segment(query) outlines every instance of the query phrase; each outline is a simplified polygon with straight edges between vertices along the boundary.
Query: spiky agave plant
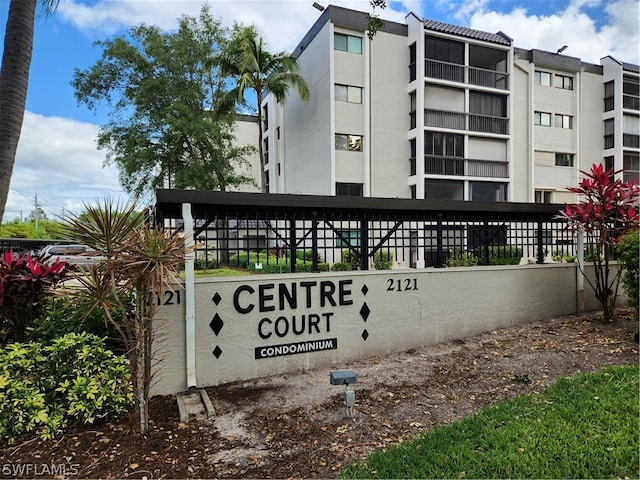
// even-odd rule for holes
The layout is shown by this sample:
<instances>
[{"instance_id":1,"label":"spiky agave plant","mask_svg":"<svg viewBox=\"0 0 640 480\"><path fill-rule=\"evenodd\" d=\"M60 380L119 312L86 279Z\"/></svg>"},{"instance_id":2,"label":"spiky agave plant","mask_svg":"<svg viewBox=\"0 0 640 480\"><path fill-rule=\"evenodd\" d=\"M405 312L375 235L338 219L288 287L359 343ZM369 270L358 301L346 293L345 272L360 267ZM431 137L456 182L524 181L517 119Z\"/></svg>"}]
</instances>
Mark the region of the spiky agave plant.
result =
<instances>
[{"instance_id":1,"label":"spiky agave plant","mask_svg":"<svg viewBox=\"0 0 640 480\"><path fill-rule=\"evenodd\" d=\"M143 433L147 432L149 418L148 403L153 375L152 364L153 323L155 312L154 294L173 287L172 280L179 275L179 266L184 259L185 249L184 241L177 231L169 232L145 222L145 214L134 202L125 206L107 199L96 205L86 205L83 213L65 220L63 236L75 242L82 243L95 250L104 260L76 274L77 282L74 292L78 306L85 309L86 316L97 308L104 312L106 322L111 323L121 335L129 356L133 382L138 404L137 412L139 429Z\"/></svg>"}]
</instances>

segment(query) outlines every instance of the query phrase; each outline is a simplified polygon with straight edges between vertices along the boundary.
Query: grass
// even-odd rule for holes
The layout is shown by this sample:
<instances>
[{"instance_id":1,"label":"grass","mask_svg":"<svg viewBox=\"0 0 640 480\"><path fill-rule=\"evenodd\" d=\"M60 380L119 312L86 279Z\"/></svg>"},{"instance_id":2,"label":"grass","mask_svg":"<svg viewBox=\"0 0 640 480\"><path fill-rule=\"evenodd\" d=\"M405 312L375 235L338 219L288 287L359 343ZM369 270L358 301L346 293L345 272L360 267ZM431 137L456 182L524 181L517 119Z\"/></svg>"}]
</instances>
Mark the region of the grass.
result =
<instances>
[{"instance_id":1,"label":"grass","mask_svg":"<svg viewBox=\"0 0 640 480\"><path fill-rule=\"evenodd\" d=\"M608 478L640 478L640 417L639 368L635 366L620 367L608 367L599 372L591 374L580 374L560 380L540 394L533 394L502 402L467 418L429 432L418 438L384 450L375 451L367 458L344 467L339 478Z\"/></svg>"},{"instance_id":2,"label":"grass","mask_svg":"<svg viewBox=\"0 0 640 480\"><path fill-rule=\"evenodd\" d=\"M238 269L223 267L217 268L212 268L204 270L195 270L195 277L197 278L220 277L235 276L248 275L252 273L245 269ZM184 279L184 269L180 273L180 277Z\"/></svg>"}]
</instances>

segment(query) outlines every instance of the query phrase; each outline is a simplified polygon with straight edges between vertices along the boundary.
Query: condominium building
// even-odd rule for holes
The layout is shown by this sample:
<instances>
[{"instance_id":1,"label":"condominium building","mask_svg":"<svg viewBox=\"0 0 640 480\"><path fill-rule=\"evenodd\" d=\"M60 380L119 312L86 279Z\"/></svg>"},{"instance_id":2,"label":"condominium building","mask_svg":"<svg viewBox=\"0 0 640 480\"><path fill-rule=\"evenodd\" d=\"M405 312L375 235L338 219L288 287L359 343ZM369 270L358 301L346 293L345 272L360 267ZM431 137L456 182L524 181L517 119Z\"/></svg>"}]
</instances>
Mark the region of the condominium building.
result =
<instances>
[{"instance_id":1,"label":"condominium building","mask_svg":"<svg viewBox=\"0 0 640 480\"><path fill-rule=\"evenodd\" d=\"M597 66L562 53L517 48L506 32L490 33L422 19L411 12L403 23L387 21L372 40L367 37L368 13L329 5L294 50L310 90L309 102L303 102L293 91L281 105L269 94L262 105L265 161L269 192L483 201L545 202L560 203L573 200L564 187L577 184L581 171L600 161L617 169L625 168L625 177L638 176L640 169L640 68L605 56Z\"/></svg>"}]
</instances>

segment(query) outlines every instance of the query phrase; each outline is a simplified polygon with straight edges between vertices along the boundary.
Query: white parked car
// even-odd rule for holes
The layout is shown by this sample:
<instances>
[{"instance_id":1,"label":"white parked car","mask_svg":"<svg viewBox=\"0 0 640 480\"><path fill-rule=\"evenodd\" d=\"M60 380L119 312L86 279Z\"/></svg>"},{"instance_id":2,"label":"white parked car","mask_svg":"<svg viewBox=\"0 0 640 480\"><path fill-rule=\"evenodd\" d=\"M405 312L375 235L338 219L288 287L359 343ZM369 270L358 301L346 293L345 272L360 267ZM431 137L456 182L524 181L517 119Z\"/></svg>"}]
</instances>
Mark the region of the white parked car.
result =
<instances>
[{"instance_id":1,"label":"white parked car","mask_svg":"<svg viewBox=\"0 0 640 480\"><path fill-rule=\"evenodd\" d=\"M61 245L49 245L40 250L39 255L47 265L53 263L58 259L71 265L86 269L90 266L105 260L104 256L98 255L96 251L84 245L78 244L65 244Z\"/></svg>"}]
</instances>

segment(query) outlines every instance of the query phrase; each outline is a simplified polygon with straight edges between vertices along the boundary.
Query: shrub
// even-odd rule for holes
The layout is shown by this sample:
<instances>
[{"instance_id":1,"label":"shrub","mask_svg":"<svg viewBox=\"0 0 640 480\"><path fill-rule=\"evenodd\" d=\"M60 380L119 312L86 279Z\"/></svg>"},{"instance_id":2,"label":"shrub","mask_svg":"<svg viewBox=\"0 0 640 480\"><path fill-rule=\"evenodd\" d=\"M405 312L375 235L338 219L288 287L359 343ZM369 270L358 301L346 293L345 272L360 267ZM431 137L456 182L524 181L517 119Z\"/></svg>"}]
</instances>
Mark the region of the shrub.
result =
<instances>
[{"instance_id":1,"label":"shrub","mask_svg":"<svg viewBox=\"0 0 640 480\"><path fill-rule=\"evenodd\" d=\"M57 339L53 344L45 347L35 341L29 344L15 343L0 349L0 440L12 442L19 434L34 431L43 439L49 438L63 430L71 418L84 423L91 423L97 418L102 418L127 411L133 403L133 399L128 362L124 357L117 356L104 348L104 341L94 335L83 333L66 335Z\"/></svg>"},{"instance_id":2,"label":"shrub","mask_svg":"<svg viewBox=\"0 0 640 480\"><path fill-rule=\"evenodd\" d=\"M56 338L71 333L88 332L101 338L106 337L105 344L111 350L124 354L125 348L115 328L105 317L104 312L97 310L89 312L82 308L78 308L75 297L70 296L52 296L47 298L43 314L34 320L32 328L28 331L28 338L32 341L49 344ZM131 300L126 303L131 304Z\"/></svg>"},{"instance_id":3,"label":"shrub","mask_svg":"<svg viewBox=\"0 0 640 480\"><path fill-rule=\"evenodd\" d=\"M476 266L478 263L478 258L472 253L474 252L465 251L461 248L453 248L448 251L446 262L446 267L457 267L464 266L462 267Z\"/></svg>"},{"instance_id":4,"label":"shrub","mask_svg":"<svg viewBox=\"0 0 640 480\"><path fill-rule=\"evenodd\" d=\"M313 264L307 261L306 263L296 262L296 272L312 272ZM323 272L328 272L330 269L329 263L319 262L318 265L318 271Z\"/></svg>"},{"instance_id":5,"label":"shrub","mask_svg":"<svg viewBox=\"0 0 640 480\"><path fill-rule=\"evenodd\" d=\"M197 270L204 270L213 269L217 267L217 263L214 259L196 258L194 262L194 269Z\"/></svg>"},{"instance_id":6,"label":"shrub","mask_svg":"<svg viewBox=\"0 0 640 480\"><path fill-rule=\"evenodd\" d=\"M49 289L65 278L69 270L66 263L57 261L50 265L44 264L40 258L35 258L28 254L24 255L14 255L11 250L0 256L0 339L3 343L24 342L27 330L35 319L42 314L47 294Z\"/></svg>"},{"instance_id":7,"label":"shrub","mask_svg":"<svg viewBox=\"0 0 640 480\"><path fill-rule=\"evenodd\" d=\"M575 263L576 259L576 255L571 255L567 252L566 252L562 249L557 249L553 251L553 255L552 257L555 262L562 263Z\"/></svg>"},{"instance_id":8,"label":"shrub","mask_svg":"<svg viewBox=\"0 0 640 480\"><path fill-rule=\"evenodd\" d=\"M240 252L231 256L229 259L229 265L233 267L244 268L244 269L249 268L255 265L255 263L266 263L267 256L266 252L262 251L252 251L250 252Z\"/></svg>"},{"instance_id":9,"label":"shrub","mask_svg":"<svg viewBox=\"0 0 640 480\"><path fill-rule=\"evenodd\" d=\"M640 285L640 231L633 231L625 234L616 246L616 250L620 266L623 270L621 280L623 285L623 289L630 299L630 305L637 311L639 307Z\"/></svg>"},{"instance_id":10,"label":"shrub","mask_svg":"<svg viewBox=\"0 0 640 480\"><path fill-rule=\"evenodd\" d=\"M359 252L354 251L350 249L344 249L342 252L342 263L345 263L349 265L351 270L358 270L360 267L360 256Z\"/></svg>"},{"instance_id":11,"label":"shrub","mask_svg":"<svg viewBox=\"0 0 640 480\"><path fill-rule=\"evenodd\" d=\"M394 256L393 252L389 251L377 250L374 255L374 265L376 270L389 270L392 268Z\"/></svg>"},{"instance_id":12,"label":"shrub","mask_svg":"<svg viewBox=\"0 0 640 480\"><path fill-rule=\"evenodd\" d=\"M488 254L487 265L518 265L522 259L523 251L521 248L507 245L488 246Z\"/></svg>"},{"instance_id":13,"label":"shrub","mask_svg":"<svg viewBox=\"0 0 640 480\"><path fill-rule=\"evenodd\" d=\"M349 271L353 270L351 265L347 263L342 262L338 262L331 265L330 269L332 270L330 271Z\"/></svg>"}]
</instances>

